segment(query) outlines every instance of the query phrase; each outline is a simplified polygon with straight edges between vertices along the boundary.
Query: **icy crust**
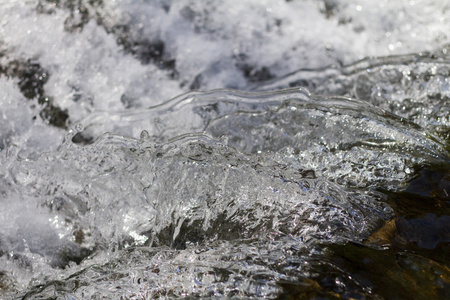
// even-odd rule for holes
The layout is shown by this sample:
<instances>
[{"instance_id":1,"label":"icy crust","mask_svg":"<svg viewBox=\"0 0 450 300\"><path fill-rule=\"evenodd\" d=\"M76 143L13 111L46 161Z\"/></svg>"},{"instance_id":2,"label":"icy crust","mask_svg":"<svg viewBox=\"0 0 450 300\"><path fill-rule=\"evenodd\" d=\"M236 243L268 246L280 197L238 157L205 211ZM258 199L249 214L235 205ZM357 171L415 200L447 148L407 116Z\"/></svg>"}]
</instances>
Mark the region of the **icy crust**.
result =
<instances>
[{"instance_id":1,"label":"icy crust","mask_svg":"<svg viewBox=\"0 0 450 300\"><path fill-rule=\"evenodd\" d=\"M434 51L415 54L374 58L367 58L347 66L326 68L314 70L302 69L277 79L253 87L254 91L273 90L297 86L307 88L311 93L323 95L340 95L365 100L376 106L413 122L429 130L437 132L448 132L450 125L450 46L446 45Z\"/></svg>"},{"instance_id":2,"label":"icy crust","mask_svg":"<svg viewBox=\"0 0 450 300\"><path fill-rule=\"evenodd\" d=\"M298 169L311 169L319 176L324 176L341 184L363 187L374 185L383 185L387 188L397 186L412 176L414 166L425 161L430 162L448 161L448 157L442 141L415 124L404 120L364 101L346 98L312 96L304 89L289 89L272 92L250 93L226 89L207 92L191 92L176 98L164 104L147 110L131 111L120 113L95 113L80 122L86 126L83 139L88 140L107 131L135 137L141 130L146 130L154 141L164 141L180 134L193 133L206 133L217 138L222 138L226 144L246 153L261 153L270 152L276 154L278 161L283 164L296 165Z\"/></svg>"},{"instance_id":3,"label":"icy crust","mask_svg":"<svg viewBox=\"0 0 450 300\"><path fill-rule=\"evenodd\" d=\"M18 160L13 156L2 159L3 170L1 175L3 199L16 199L3 204L6 208L1 221L4 229L1 246L2 258L10 275L33 269L32 275L14 278L18 287L45 283L68 274L62 270L51 276L51 267L63 267L71 261L80 261L92 252L101 256L132 246L165 247L182 250L191 245L202 245L217 241L239 241L243 244L260 241L259 251L265 249L268 237L292 240L300 248L319 242L335 242L341 239L361 240L379 220L390 218L391 212L376 196L345 189L323 178L314 176L312 171L297 172L292 166L280 164L272 159L272 155L244 154L206 136L188 135L163 144L154 144L145 131L139 140L107 134L88 147L72 144L70 135L59 151L45 154L37 160ZM23 219L23 213L34 211L33 218ZM170 274L162 279L169 289ZM213 273L216 267L213 260L208 271ZM249 266L249 273L256 266Z\"/></svg>"}]
</instances>

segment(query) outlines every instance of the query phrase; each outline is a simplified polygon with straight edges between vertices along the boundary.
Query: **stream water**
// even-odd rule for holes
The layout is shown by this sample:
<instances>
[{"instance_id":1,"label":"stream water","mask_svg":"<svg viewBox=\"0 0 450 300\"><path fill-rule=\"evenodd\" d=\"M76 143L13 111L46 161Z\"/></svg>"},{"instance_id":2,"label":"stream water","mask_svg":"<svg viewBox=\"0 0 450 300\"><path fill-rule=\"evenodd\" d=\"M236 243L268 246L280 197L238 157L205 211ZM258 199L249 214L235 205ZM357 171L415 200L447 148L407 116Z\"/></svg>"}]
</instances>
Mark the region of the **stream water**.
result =
<instances>
[{"instance_id":1,"label":"stream water","mask_svg":"<svg viewBox=\"0 0 450 300\"><path fill-rule=\"evenodd\" d=\"M7 299L151 299L155 298L326 299L450 299L450 97L450 6L440 1L291 1L124 1L41 1L0 1L0 255L0 297Z\"/></svg>"}]
</instances>

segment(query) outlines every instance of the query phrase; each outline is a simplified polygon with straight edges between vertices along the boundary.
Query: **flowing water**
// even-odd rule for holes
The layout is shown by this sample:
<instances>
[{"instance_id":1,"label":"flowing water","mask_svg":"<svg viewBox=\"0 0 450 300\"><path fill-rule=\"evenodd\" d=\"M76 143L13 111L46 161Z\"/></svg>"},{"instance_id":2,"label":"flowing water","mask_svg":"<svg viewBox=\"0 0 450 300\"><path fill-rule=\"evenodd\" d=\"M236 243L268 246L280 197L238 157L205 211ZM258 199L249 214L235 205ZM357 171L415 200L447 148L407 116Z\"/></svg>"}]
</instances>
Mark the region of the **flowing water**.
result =
<instances>
[{"instance_id":1,"label":"flowing water","mask_svg":"<svg viewBox=\"0 0 450 300\"><path fill-rule=\"evenodd\" d=\"M395 299L442 299L450 297L450 49L447 43L450 30L450 6L439 1L358 2L336 1L228 1L58 1L0 1L0 112L0 296L6 299L141 299L164 298Z\"/></svg>"}]
</instances>

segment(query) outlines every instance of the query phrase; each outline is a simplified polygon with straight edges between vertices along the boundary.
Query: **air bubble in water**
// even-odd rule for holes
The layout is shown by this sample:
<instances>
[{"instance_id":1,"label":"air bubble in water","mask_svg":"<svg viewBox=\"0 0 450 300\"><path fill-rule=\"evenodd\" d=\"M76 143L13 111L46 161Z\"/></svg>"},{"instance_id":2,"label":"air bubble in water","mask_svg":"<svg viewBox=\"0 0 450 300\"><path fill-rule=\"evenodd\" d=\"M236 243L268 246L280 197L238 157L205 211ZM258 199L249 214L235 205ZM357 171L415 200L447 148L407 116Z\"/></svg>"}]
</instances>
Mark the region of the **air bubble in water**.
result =
<instances>
[{"instance_id":1,"label":"air bubble in water","mask_svg":"<svg viewBox=\"0 0 450 300\"><path fill-rule=\"evenodd\" d=\"M140 139L143 141L148 141L150 140L150 136L149 133L145 130L143 130L140 135Z\"/></svg>"},{"instance_id":2,"label":"air bubble in water","mask_svg":"<svg viewBox=\"0 0 450 300\"><path fill-rule=\"evenodd\" d=\"M76 132L79 133L83 131L84 130L84 126L81 124L77 124L76 126L75 124L75 128L74 126Z\"/></svg>"}]
</instances>

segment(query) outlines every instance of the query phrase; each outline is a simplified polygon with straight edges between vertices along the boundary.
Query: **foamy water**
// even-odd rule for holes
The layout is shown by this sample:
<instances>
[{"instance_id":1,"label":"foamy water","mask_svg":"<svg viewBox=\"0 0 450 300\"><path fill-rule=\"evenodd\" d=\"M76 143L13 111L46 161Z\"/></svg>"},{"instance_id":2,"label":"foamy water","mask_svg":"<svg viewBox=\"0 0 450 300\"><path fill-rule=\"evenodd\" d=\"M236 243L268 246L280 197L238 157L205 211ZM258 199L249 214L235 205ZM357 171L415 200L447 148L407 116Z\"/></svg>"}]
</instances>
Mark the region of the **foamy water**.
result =
<instances>
[{"instance_id":1,"label":"foamy water","mask_svg":"<svg viewBox=\"0 0 450 300\"><path fill-rule=\"evenodd\" d=\"M327 285L318 279L319 266L327 265L330 245L363 244L382 224L399 216L388 200L390 193L403 192L426 166L448 166L450 113L449 53L450 7L442 1L228 1L221 3L210 1L66 1L5 1L0 4L0 165L1 212L0 217L0 285L2 297L30 299L52 298L63 299L212 297L275 298L286 293L288 285L301 285L304 290L322 290L322 296L329 297ZM345 297L350 290L360 295L375 296L363 280L351 276L334 280L334 292ZM445 235L435 242L449 243ZM443 180L439 191L447 191Z\"/></svg>"}]
</instances>

